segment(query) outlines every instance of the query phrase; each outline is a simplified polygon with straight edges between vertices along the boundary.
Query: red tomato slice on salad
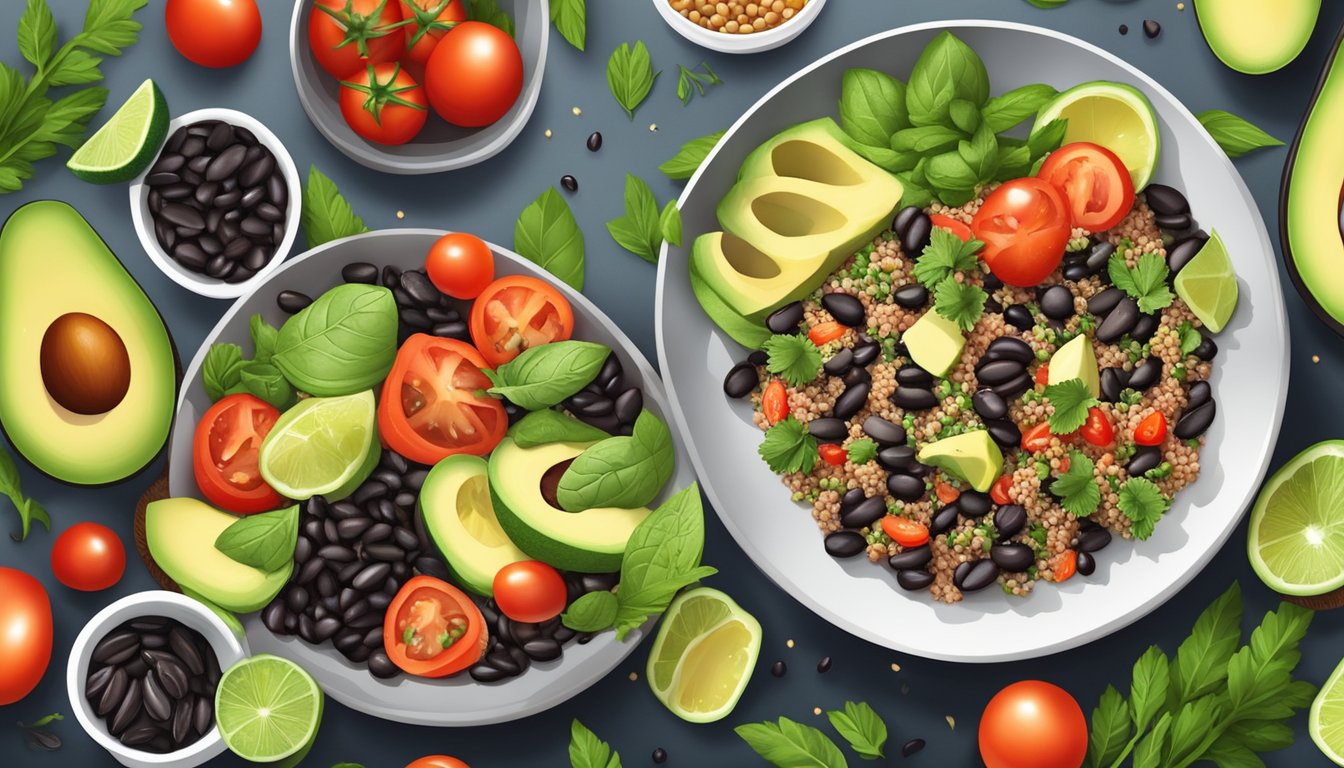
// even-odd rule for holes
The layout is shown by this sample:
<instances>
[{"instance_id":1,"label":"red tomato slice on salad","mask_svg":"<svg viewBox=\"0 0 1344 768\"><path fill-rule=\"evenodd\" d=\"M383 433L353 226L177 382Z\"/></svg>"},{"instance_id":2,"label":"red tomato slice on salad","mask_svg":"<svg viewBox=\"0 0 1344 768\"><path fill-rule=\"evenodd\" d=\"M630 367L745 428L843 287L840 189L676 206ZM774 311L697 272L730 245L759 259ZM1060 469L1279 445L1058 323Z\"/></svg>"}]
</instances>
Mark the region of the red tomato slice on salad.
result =
<instances>
[{"instance_id":1,"label":"red tomato slice on salad","mask_svg":"<svg viewBox=\"0 0 1344 768\"><path fill-rule=\"evenodd\" d=\"M469 324L472 339L489 367L497 367L511 361L527 349L556 341L568 340L573 332L574 319L571 305L556 288L539 279L523 275L512 275L495 280L480 293L472 307Z\"/></svg>"},{"instance_id":2,"label":"red tomato slice on salad","mask_svg":"<svg viewBox=\"0 0 1344 768\"><path fill-rule=\"evenodd\" d=\"M415 462L432 465L453 454L486 455L500 442L508 428L508 418L500 401L483 393L493 385L481 370L487 366L480 353L470 345L458 340L414 334L401 346L391 371L384 384L378 408L378 422L381 435L388 447Z\"/></svg>"},{"instance_id":3,"label":"red tomato slice on salad","mask_svg":"<svg viewBox=\"0 0 1344 768\"><path fill-rule=\"evenodd\" d=\"M391 661L404 671L413 675L432 678L445 677L468 668L481 658L488 642L488 634L482 613L473 601L459 589L437 578L421 575L412 578L402 587L386 611L383 636L385 649Z\"/></svg>"},{"instance_id":4,"label":"red tomato slice on salad","mask_svg":"<svg viewBox=\"0 0 1344 768\"><path fill-rule=\"evenodd\" d=\"M1062 192L1068 200L1072 225L1095 233L1107 230L1119 224L1134 206L1135 192L1131 175L1121 160L1111 151L1101 146L1086 142L1076 142L1064 146L1049 155L1038 173L1038 177L1047 181Z\"/></svg>"},{"instance_id":5,"label":"red tomato slice on salad","mask_svg":"<svg viewBox=\"0 0 1344 768\"><path fill-rule=\"evenodd\" d=\"M1038 178L1027 177L1006 182L993 191L984 202L972 221L971 228L976 238L985 243L981 256L994 275L1007 284L1022 287L1036 286L1061 263L1071 232L1071 220L1068 206L1062 194L1052 185Z\"/></svg>"},{"instance_id":6,"label":"red tomato slice on salad","mask_svg":"<svg viewBox=\"0 0 1344 768\"><path fill-rule=\"evenodd\" d=\"M260 474L258 458L261 444L280 416L277 408L249 394L238 393L224 397L207 410L197 425L193 441L193 470L198 487L209 501L220 508L240 514L250 514L276 509L282 502L281 496L267 484Z\"/></svg>"}]
</instances>

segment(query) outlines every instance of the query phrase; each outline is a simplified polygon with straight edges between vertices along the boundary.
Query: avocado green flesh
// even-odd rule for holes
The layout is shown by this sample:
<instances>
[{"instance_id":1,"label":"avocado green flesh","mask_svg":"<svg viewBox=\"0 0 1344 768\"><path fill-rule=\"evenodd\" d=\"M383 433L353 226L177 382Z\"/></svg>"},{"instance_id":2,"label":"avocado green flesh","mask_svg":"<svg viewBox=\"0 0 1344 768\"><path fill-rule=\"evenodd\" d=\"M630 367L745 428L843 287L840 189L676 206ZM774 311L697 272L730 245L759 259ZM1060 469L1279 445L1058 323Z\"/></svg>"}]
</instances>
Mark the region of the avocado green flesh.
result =
<instances>
[{"instance_id":1,"label":"avocado green flesh","mask_svg":"<svg viewBox=\"0 0 1344 768\"><path fill-rule=\"evenodd\" d=\"M940 468L952 475L966 481L978 492L988 492L1002 471L1003 461L1001 450L986 431L982 429L947 437L922 447L917 457L921 463Z\"/></svg>"},{"instance_id":2,"label":"avocado green flesh","mask_svg":"<svg viewBox=\"0 0 1344 768\"><path fill-rule=\"evenodd\" d=\"M495 573L508 564L528 559L527 555L510 541L497 519L488 486L488 464L477 456L454 455L436 464L427 475L419 497L420 509L426 528L457 582L482 596L492 596Z\"/></svg>"},{"instance_id":3,"label":"avocado green flesh","mask_svg":"<svg viewBox=\"0 0 1344 768\"><path fill-rule=\"evenodd\" d=\"M154 305L90 225L70 205L52 200L27 204L13 213L0 234L0 382L0 423L17 452L39 470L63 482L78 485L101 485L120 481L136 473L156 457L169 437L176 399L177 381L175 356L168 332ZM99 415L81 415L65 409L48 394L40 363L40 351L45 332L56 319L73 311L99 318L116 332L126 348L131 367L130 388L115 407Z\"/></svg>"},{"instance_id":4,"label":"avocado green flesh","mask_svg":"<svg viewBox=\"0 0 1344 768\"><path fill-rule=\"evenodd\" d=\"M1089 337L1081 335L1076 337L1057 350L1048 362L1048 385L1054 385L1077 378L1087 387L1092 397L1099 397L1099 371L1094 349Z\"/></svg>"},{"instance_id":5,"label":"avocado green flesh","mask_svg":"<svg viewBox=\"0 0 1344 768\"><path fill-rule=\"evenodd\" d=\"M945 376L960 359L966 340L957 324L933 311L927 311L905 333L902 338L914 362L935 376Z\"/></svg>"},{"instance_id":6,"label":"avocado green flesh","mask_svg":"<svg viewBox=\"0 0 1344 768\"><path fill-rule=\"evenodd\" d=\"M1278 70L1294 60L1305 47L1316 24L1321 6L1321 0L1193 0L1201 30L1212 52L1228 67L1246 74L1264 74Z\"/></svg>"},{"instance_id":7,"label":"avocado green flesh","mask_svg":"<svg viewBox=\"0 0 1344 768\"><path fill-rule=\"evenodd\" d=\"M722 330L737 342L750 349L760 349L772 334L761 324L747 319L727 305L724 301L704 280L698 273L693 258L690 270L690 283L694 294L707 316ZM714 248L714 240L726 236L722 233L711 233L696 239L693 249L699 249L703 247Z\"/></svg>"}]
</instances>

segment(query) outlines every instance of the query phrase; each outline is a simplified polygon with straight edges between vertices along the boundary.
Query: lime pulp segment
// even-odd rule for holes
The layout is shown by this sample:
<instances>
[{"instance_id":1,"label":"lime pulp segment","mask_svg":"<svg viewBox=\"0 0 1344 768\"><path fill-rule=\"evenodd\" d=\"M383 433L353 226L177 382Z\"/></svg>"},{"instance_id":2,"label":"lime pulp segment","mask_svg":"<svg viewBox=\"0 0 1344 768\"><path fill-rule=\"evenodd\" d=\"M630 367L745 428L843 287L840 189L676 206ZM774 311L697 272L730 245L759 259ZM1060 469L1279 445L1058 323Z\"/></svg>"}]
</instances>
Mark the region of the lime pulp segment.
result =
<instances>
[{"instance_id":1,"label":"lime pulp segment","mask_svg":"<svg viewBox=\"0 0 1344 768\"><path fill-rule=\"evenodd\" d=\"M1177 275L1174 281L1175 292L1188 304L1191 310L1211 332L1218 333L1223 329L1235 310L1239 293L1236 277L1224 243L1215 230L1200 250Z\"/></svg>"},{"instance_id":2,"label":"lime pulp segment","mask_svg":"<svg viewBox=\"0 0 1344 768\"><path fill-rule=\"evenodd\" d=\"M376 416L373 392L365 392L342 397L305 399L285 413L268 434L261 448L260 467L263 477L281 494L293 499L305 499L317 494L332 494L352 483L362 481L361 472L369 463L369 457L377 454Z\"/></svg>"},{"instance_id":3,"label":"lime pulp segment","mask_svg":"<svg viewBox=\"0 0 1344 768\"><path fill-rule=\"evenodd\" d=\"M688 591L677 598L668 609L652 650L646 670L652 692L674 715L691 722L711 722L721 719L732 711L747 685L759 653L761 634L760 624L721 591L703 587Z\"/></svg>"},{"instance_id":4,"label":"lime pulp segment","mask_svg":"<svg viewBox=\"0 0 1344 768\"><path fill-rule=\"evenodd\" d=\"M1344 510L1339 509L1338 500L1344 497L1344 441L1327 441L1308 448L1277 472L1261 491L1251 515L1248 552L1254 570L1269 587L1283 594L1298 596L1321 595L1344 585Z\"/></svg>"},{"instance_id":5,"label":"lime pulp segment","mask_svg":"<svg viewBox=\"0 0 1344 768\"><path fill-rule=\"evenodd\" d=\"M319 726L323 708L323 694L311 676L293 662L265 654L240 661L223 674L216 693L216 717L222 738L232 752L251 762L269 762L281 760L298 752L311 742Z\"/></svg>"}]
</instances>

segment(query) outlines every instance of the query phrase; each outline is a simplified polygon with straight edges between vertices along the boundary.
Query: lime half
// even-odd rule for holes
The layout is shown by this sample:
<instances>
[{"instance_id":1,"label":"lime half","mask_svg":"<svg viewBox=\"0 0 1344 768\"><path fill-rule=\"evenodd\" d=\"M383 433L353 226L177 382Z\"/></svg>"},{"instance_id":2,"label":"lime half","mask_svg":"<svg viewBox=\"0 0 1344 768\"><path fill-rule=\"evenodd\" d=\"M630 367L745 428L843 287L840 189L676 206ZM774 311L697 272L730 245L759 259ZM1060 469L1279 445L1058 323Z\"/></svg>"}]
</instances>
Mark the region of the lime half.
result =
<instances>
[{"instance_id":1,"label":"lime half","mask_svg":"<svg viewBox=\"0 0 1344 768\"><path fill-rule=\"evenodd\" d=\"M1199 251L1175 277L1174 286L1176 292L1189 306L1191 310L1211 332L1218 333L1223 329L1235 309L1238 299L1238 287L1234 271L1223 242L1217 232L1213 230L1209 239Z\"/></svg>"},{"instance_id":2,"label":"lime half","mask_svg":"<svg viewBox=\"0 0 1344 768\"><path fill-rule=\"evenodd\" d=\"M1292 459L1272 476L1260 492L1249 520L1248 553L1252 567L1268 587L1284 595L1302 597L1322 595L1344 585L1344 510L1338 503L1344 492L1344 440L1330 440L1311 446Z\"/></svg>"},{"instance_id":3,"label":"lime half","mask_svg":"<svg viewBox=\"0 0 1344 768\"><path fill-rule=\"evenodd\" d=\"M225 671L218 684L215 699L216 718L223 741L233 753L248 761L262 763L284 760L306 749L313 741L321 721L324 701L323 693L310 675L293 662L271 655L261 654L239 662Z\"/></svg>"},{"instance_id":4,"label":"lime half","mask_svg":"<svg viewBox=\"0 0 1344 768\"><path fill-rule=\"evenodd\" d=\"M1033 134L1055 119L1064 118L1068 121L1063 143L1083 141L1098 144L1114 152L1125 164L1131 174L1135 190L1142 190L1148 183L1158 161L1160 146L1160 133L1152 105L1140 91L1126 84L1109 81L1090 81L1066 90L1040 110L1033 129Z\"/></svg>"},{"instance_id":5,"label":"lime half","mask_svg":"<svg viewBox=\"0 0 1344 768\"><path fill-rule=\"evenodd\" d=\"M98 184L123 183L133 179L144 171L154 159L166 137L169 120L166 102L162 93L152 80L146 79L106 123L95 132L68 160L67 166L76 177L88 182Z\"/></svg>"},{"instance_id":6,"label":"lime half","mask_svg":"<svg viewBox=\"0 0 1344 768\"><path fill-rule=\"evenodd\" d=\"M1344 766L1344 662L1341 662L1319 691L1312 705L1309 715L1309 734L1322 753L1337 765Z\"/></svg>"},{"instance_id":7,"label":"lime half","mask_svg":"<svg viewBox=\"0 0 1344 768\"><path fill-rule=\"evenodd\" d=\"M280 494L290 499L303 500L321 494L334 501L349 495L367 478L376 465L379 456L374 395L371 390L342 397L304 399L282 415L263 442L259 456L260 471L264 479Z\"/></svg>"},{"instance_id":8,"label":"lime half","mask_svg":"<svg viewBox=\"0 0 1344 768\"><path fill-rule=\"evenodd\" d=\"M720 720L731 712L747 686L758 657L761 641L760 624L728 596L715 589L703 587L685 592L673 601L663 619L648 661L646 673L653 693L671 712L687 721L701 723Z\"/></svg>"}]
</instances>

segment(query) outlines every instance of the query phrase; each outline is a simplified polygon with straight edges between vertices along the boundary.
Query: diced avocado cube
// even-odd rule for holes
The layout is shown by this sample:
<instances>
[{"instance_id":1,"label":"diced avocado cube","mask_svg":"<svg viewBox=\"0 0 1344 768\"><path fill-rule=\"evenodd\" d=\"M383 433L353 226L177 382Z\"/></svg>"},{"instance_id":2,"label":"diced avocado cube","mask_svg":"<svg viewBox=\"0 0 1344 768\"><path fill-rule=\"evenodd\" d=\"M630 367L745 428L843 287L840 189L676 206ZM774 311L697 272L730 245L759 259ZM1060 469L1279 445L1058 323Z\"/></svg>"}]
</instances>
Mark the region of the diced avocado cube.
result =
<instances>
[{"instance_id":1,"label":"diced avocado cube","mask_svg":"<svg viewBox=\"0 0 1344 768\"><path fill-rule=\"evenodd\" d=\"M1091 340L1085 334L1076 337L1057 350L1048 362L1048 384L1052 385L1078 378L1084 383L1093 397L1098 397L1100 393L1098 365Z\"/></svg>"},{"instance_id":2,"label":"diced avocado cube","mask_svg":"<svg viewBox=\"0 0 1344 768\"><path fill-rule=\"evenodd\" d=\"M914 362L922 368L935 376L941 377L946 375L960 359L966 340L959 327L954 321L945 318L930 309L903 334L902 338Z\"/></svg>"},{"instance_id":3,"label":"diced avocado cube","mask_svg":"<svg viewBox=\"0 0 1344 768\"><path fill-rule=\"evenodd\" d=\"M987 431L982 429L948 437L922 447L916 457L921 463L939 468L967 482L977 491L987 492L1002 472L1003 462L1002 453Z\"/></svg>"}]
</instances>

